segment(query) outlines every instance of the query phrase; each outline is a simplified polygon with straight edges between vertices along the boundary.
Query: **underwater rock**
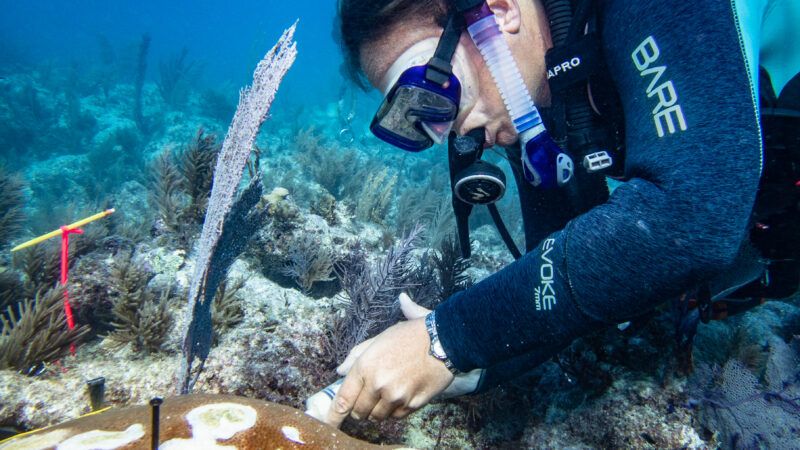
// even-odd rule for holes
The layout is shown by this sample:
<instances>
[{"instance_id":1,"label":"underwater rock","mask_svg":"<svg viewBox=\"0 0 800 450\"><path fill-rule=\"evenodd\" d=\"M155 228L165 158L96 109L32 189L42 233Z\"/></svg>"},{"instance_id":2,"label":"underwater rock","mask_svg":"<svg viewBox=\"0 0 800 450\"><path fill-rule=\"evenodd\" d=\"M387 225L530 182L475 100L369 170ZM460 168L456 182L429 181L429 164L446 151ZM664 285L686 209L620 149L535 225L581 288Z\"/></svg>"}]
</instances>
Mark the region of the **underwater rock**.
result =
<instances>
[{"instance_id":1,"label":"underwater rock","mask_svg":"<svg viewBox=\"0 0 800 450\"><path fill-rule=\"evenodd\" d=\"M140 245L139 250L134 259L136 263L156 274L149 282L149 286L156 289L163 290L169 289L176 281L180 288L184 289L188 288L188 280L185 276L179 277L178 273L183 268L186 261L186 252L181 249L169 249L162 247L157 247L150 249Z\"/></svg>"},{"instance_id":2,"label":"underwater rock","mask_svg":"<svg viewBox=\"0 0 800 450\"><path fill-rule=\"evenodd\" d=\"M187 449L237 449L292 448L315 449L345 448L350 449L399 448L378 446L354 439L334 428L316 420L295 409L277 404L229 395L191 395L167 399L160 407L159 448L172 450ZM107 411L83 417L15 438L0 444L0 450L90 449L131 449L150 448L152 441L152 410L147 405Z\"/></svg>"},{"instance_id":3,"label":"underwater rock","mask_svg":"<svg viewBox=\"0 0 800 450\"><path fill-rule=\"evenodd\" d=\"M32 192L30 203L26 206L33 208L49 209L69 201L75 201L86 197L86 191L82 183L89 175L86 169L87 159L84 155L61 155L31 164L24 172L24 177Z\"/></svg>"}]
</instances>

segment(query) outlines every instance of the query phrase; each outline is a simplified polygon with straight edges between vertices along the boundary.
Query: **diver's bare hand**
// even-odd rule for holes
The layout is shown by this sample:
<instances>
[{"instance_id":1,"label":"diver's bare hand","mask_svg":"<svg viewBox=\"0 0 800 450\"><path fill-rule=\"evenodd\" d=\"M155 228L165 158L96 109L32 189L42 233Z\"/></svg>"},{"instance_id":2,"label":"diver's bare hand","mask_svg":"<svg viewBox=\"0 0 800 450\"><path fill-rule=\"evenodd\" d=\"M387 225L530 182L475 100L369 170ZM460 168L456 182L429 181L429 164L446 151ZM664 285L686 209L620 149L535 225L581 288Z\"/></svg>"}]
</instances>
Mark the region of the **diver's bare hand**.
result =
<instances>
[{"instance_id":1,"label":"diver's bare hand","mask_svg":"<svg viewBox=\"0 0 800 450\"><path fill-rule=\"evenodd\" d=\"M337 427L349 414L356 419L382 420L388 417L401 418L425 405L435 396L445 390L454 377L443 363L429 354L430 342L423 317L396 324L374 338L368 343L355 360L331 405L326 422Z\"/></svg>"}]
</instances>

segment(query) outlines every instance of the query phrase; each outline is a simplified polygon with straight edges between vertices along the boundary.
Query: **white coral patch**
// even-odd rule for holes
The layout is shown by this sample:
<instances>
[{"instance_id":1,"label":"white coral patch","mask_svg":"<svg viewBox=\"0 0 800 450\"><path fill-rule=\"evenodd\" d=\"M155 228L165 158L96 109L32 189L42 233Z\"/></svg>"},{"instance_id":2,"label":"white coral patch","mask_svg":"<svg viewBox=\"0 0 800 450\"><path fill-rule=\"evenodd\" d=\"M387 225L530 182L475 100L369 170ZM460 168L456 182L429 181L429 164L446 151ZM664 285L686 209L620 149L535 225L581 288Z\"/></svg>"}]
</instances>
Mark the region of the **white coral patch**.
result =
<instances>
[{"instance_id":1,"label":"white coral patch","mask_svg":"<svg viewBox=\"0 0 800 450\"><path fill-rule=\"evenodd\" d=\"M51 448L55 446L70 434L71 430L67 429L60 429L44 433L39 433L18 438L13 438L1 444L0 445L0 450L42 450Z\"/></svg>"},{"instance_id":2,"label":"white coral patch","mask_svg":"<svg viewBox=\"0 0 800 450\"><path fill-rule=\"evenodd\" d=\"M297 428L290 426L282 426L281 430L283 434L288 440L301 444L305 444L305 442L301 439L300 432Z\"/></svg>"},{"instance_id":3,"label":"white coral patch","mask_svg":"<svg viewBox=\"0 0 800 450\"><path fill-rule=\"evenodd\" d=\"M255 409L249 406L235 403L214 403L195 408L186 414L186 418L192 429L193 438L202 440L209 439L214 440L231 438L237 433L251 428L256 424L257 414Z\"/></svg>"},{"instance_id":4,"label":"white coral patch","mask_svg":"<svg viewBox=\"0 0 800 450\"><path fill-rule=\"evenodd\" d=\"M76 435L64 441L55 448L58 450L111 450L119 448L134 442L140 439L144 436L144 426L141 424L134 424L123 431L112 431L94 430Z\"/></svg>"}]
</instances>

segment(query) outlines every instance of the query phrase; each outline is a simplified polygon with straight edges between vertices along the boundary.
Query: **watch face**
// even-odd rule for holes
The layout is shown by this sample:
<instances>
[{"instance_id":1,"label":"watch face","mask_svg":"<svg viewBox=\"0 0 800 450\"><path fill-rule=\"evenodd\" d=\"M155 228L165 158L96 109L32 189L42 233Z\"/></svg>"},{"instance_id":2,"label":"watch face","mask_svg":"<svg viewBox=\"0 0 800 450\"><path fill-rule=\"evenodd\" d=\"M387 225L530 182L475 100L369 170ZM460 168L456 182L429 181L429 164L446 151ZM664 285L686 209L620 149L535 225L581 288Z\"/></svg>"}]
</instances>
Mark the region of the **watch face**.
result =
<instances>
[{"instance_id":1,"label":"watch face","mask_svg":"<svg viewBox=\"0 0 800 450\"><path fill-rule=\"evenodd\" d=\"M444 351L440 341L436 340L432 345L431 349L433 354L436 358L444 360L446 357L446 355Z\"/></svg>"}]
</instances>

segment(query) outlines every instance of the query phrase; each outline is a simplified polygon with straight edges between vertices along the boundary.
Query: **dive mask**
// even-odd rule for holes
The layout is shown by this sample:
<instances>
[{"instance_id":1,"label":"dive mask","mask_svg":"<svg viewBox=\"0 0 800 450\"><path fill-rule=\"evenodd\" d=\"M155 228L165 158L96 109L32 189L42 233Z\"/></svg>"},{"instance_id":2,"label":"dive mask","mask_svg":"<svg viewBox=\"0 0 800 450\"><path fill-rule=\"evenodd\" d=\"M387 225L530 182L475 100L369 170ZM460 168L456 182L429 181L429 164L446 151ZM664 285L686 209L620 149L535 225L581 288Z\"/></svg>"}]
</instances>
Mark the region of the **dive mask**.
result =
<instances>
[{"instance_id":1,"label":"dive mask","mask_svg":"<svg viewBox=\"0 0 800 450\"><path fill-rule=\"evenodd\" d=\"M526 180L532 185L550 188L565 185L573 176L573 163L569 155L560 148L547 131L492 11L485 0L454 0L455 12L450 15L433 56L427 64L410 67L403 72L388 93L369 127L375 136L393 145L408 151L420 151L430 147L435 143L442 143L448 135L458 114L461 98L461 84L453 73L452 60L462 32L466 29L483 58L502 97L513 124L519 136L522 153L522 169Z\"/></svg>"},{"instance_id":2,"label":"dive mask","mask_svg":"<svg viewBox=\"0 0 800 450\"><path fill-rule=\"evenodd\" d=\"M429 64L412 67L404 71L386 96L371 123L370 129L375 136L388 143L408 151L417 152L431 147L434 143L439 144L443 143L449 135L459 110L461 91L461 84L452 73L446 74L447 78L443 84L432 80L428 73L436 68Z\"/></svg>"}]
</instances>

